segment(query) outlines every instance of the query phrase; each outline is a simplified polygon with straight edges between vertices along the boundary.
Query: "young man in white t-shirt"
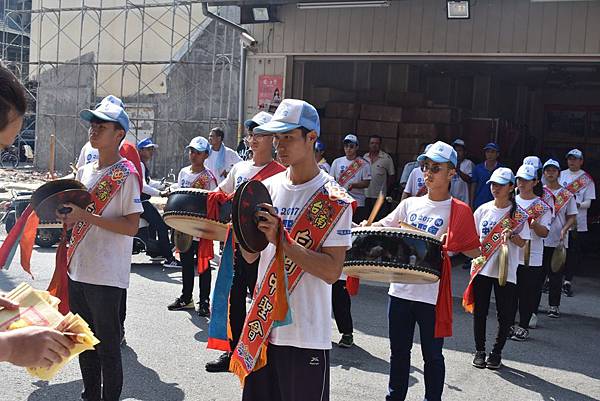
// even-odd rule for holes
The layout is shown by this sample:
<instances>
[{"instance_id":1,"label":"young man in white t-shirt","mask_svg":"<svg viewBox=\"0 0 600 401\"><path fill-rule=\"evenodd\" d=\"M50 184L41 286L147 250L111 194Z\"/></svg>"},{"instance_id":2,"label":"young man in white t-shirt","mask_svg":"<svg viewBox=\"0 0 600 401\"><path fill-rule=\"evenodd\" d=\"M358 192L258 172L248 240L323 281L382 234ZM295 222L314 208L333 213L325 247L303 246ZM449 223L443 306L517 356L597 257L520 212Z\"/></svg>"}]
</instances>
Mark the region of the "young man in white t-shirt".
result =
<instances>
[{"instance_id":1,"label":"young man in white t-shirt","mask_svg":"<svg viewBox=\"0 0 600 401\"><path fill-rule=\"evenodd\" d=\"M331 165L330 174L340 185L347 189L350 194L357 202L357 206L353 218L354 222L358 223L365 219L367 211L365 207L365 189L369 186L371 178L371 168L369 162L358 155L359 143L356 135L349 134L345 136L343 143L345 155L334 160ZM347 172L348 168L352 168L352 172Z\"/></svg>"},{"instance_id":2,"label":"young man in white t-shirt","mask_svg":"<svg viewBox=\"0 0 600 401\"><path fill-rule=\"evenodd\" d=\"M596 199L595 184L593 178L586 172L582 168L584 162L583 153L577 149L573 149L566 154L568 168L560 173L559 181L562 186L570 190L575 195L575 199L578 211L576 219L576 229L569 238L569 246L567 254L567 262L564 274L563 292L569 297L573 296L572 281L574 274L578 267L583 261L582 254L583 250L582 245L586 241L588 231L587 222L587 212L591 205L592 200ZM576 189L571 186L572 183L583 178L588 178L586 185Z\"/></svg>"},{"instance_id":3,"label":"young man in white t-shirt","mask_svg":"<svg viewBox=\"0 0 600 401\"><path fill-rule=\"evenodd\" d=\"M130 172L117 190L98 186L98 191L104 190L104 195L109 195L109 201L99 214L82 209L73 204L65 204L72 211L66 214L59 214L59 218L68 226L78 225L73 229L74 235L80 224L89 225L89 230L80 238L71 257L68 270L69 282L69 300L71 312L80 314L88 323L100 342L95 350L82 353L79 357L84 387L82 399L93 401L117 401L121 393L123 381L120 346L121 338L121 302L129 283L133 237L138 229L139 216L143 210L141 203L139 182L134 167L119 154L119 147L129 127L129 118L121 106L108 97L94 110L84 110L79 114L82 119L90 122L89 137L91 146L99 151L98 161L87 164L78 170L76 178L90 190L107 177L115 182L121 174L112 173L116 169L129 163L131 168L120 170Z\"/></svg>"},{"instance_id":4,"label":"young man in white t-shirt","mask_svg":"<svg viewBox=\"0 0 600 401\"><path fill-rule=\"evenodd\" d=\"M474 163L470 160L466 158L466 151L465 142L461 139L456 139L452 144L457 154L458 160L457 173L452 179L450 192L453 197L469 204L469 187L473 173Z\"/></svg>"},{"instance_id":5,"label":"young man in white t-shirt","mask_svg":"<svg viewBox=\"0 0 600 401\"><path fill-rule=\"evenodd\" d=\"M391 348L389 390L386 401L405 400L409 388L410 356L413 340L415 325L419 325L422 352L425 365L424 371L425 381L425 398L430 401L440 401L444 385L445 367L442 351L444 339L435 337L438 304L439 300L440 282L430 284L408 284L392 283L389 290L390 299L388 312L390 344ZM476 257L480 254L475 226L468 205L452 199L449 190L449 185L456 170L457 159L456 152L451 146L443 142L437 142L417 159L421 162L428 193L421 197L411 197L401 202L399 206L386 217L372 225L384 227L399 227L401 222L441 239L449 233L452 222L451 213L453 207L462 209L453 212L470 218L460 222L460 229L466 239L462 245L468 247L457 250L471 257ZM452 229L457 230L456 222Z\"/></svg>"},{"instance_id":6,"label":"young man in white t-shirt","mask_svg":"<svg viewBox=\"0 0 600 401\"><path fill-rule=\"evenodd\" d=\"M329 350L331 346L331 284L337 281L341 273L346 250L351 246L350 232L352 213L345 191L332 181L331 176L320 170L313 155L314 144L319 135L320 127L318 114L314 107L302 100L286 99L279 106L270 122L257 128L253 131L273 133L278 155L283 163L290 166L287 170L268 179L264 183L272 197L273 205L262 204L266 211L257 211L256 216L259 220L258 228L264 233L270 244L260 253L258 281L262 282L274 256L282 227L290 231L300 216L306 217L305 206L312 206L313 197L335 188L340 197L331 210L337 209L337 221L329 221L333 226L324 237L320 248L309 250L295 241L281 241L282 251L289 260L289 268L294 269L294 264L304 272L289 296L289 306L293 320L291 324L273 328L268 334L267 365L246 376L242 400L247 401L282 401L329 400ZM244 258L251 263L259 256L244 251ZM247 339L243 336L240 341L245 347ZM319 206L330 207L326 201ZM310 238L313 228L308 228ZM236 350L242 352L239 344Z\"/></svg>"},{"instance_id":7,"label":"young man in white t-shirt","mask_svg":"<svg viewBox=\"0 0 600 401\"><path fill-rule=\"evenodd\" d=\"M225 146L223 142L225 134L221 128L217 127L211 130L208 137L208 141L211 146L211 152L205 164L207 169L211 171L217 180L217 183L221 183L227 176L229 172L234 165L242 160L237 152Z\"/></svg>"},{"instance_id":8,"label":"young man in white t-shirt","mask_svg":"<svg viewBox=\"0 0 600 401\"><path fill-rule=\"evenodd\" d=\"M252 179L263 180L286 169L283 166L273 160L273 135L265 132L257 133L253 131L257 126L265 124L271 120L272 115L265 112L260 112L251 119L244 122L247 129L247 139L252 159L240 162L233 166L225 180L221 182L216 190L229 194L233 194L241 184ZM234 274L229 295L229 319L231 332L230 347L233 351L236 347L240 337L246 315L246 300L247 294L253 294L257 278L258 260L252 263L246 263L240 252L238 246L234 260ZM226 351L217 359L206 364L205 369L209 372L229 372L231 353Z\"/></svg>"}]
</instances>

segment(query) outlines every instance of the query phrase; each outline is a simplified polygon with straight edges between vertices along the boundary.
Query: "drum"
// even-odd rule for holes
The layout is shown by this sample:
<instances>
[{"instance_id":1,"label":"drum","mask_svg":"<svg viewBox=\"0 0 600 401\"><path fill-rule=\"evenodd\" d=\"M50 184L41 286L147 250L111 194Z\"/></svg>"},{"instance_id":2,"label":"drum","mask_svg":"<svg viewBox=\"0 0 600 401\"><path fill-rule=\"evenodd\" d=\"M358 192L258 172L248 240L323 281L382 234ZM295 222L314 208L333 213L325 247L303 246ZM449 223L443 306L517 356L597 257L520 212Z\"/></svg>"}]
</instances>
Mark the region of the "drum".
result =
<instances>
[{"instance_id":1,"label":"drum","mask_svg":"<svg viewBox=\"0 0 600 401\"><path fill-rule=\"evenodd\" d=\"M219 215L216 220L208 218L208 197L209 191L201 189L189 188L176 189L170 193L166 204L164 210L163 218L165 223L176 230L189 235L201 238L212 240L224 241L226 236L227 228L227 224L231 219L231 202L229 201L218 207Z\"/></svg>"},{"instance_id":2,"label":"drum","mask_svg":"<svg viewBox=\"0 0 600 401\"><path fill-rule=\"evenodd\" d=\"M255 213L259 209L258 205L262 203L272 204L272 200L268 191L262 182L255 180L250 180L240 185L237 189L233 198L232 215L232 223L237 240L242 247L249 252L256 253L260 252L267 247L268 242L263 232L258 230L255 217Z\"/></svg>"},{"instance_id":3,"label":"drum","mask_svg":"<svg viewBox=\"0 0 600 401\"><path fill-rule=\"evenodd\" d=\"M405 228L383 227L357 227L352 229L352 248L347 251L343 270L347 275L363 279L383 282L415 284L437 283L441 275L442 263L442 244L435 236L422 232Z\"/></svg>"},{"instance_id":4,"label":"drum","mask_svg":"<svg viewBox=\"0 0 600 401\"><path fill-rule=\"evenodd\" d=\"M41 222L52 222L57 220L56 211L62 208L64 203L72 203L84 209L92 202L90 194L85 186L79 181L70 179L57 179L59 180L50 181L39 187L31 196L31 204ZM61 212L68 213L68 210L61 210Z\"/></svg>"}]
</instances>

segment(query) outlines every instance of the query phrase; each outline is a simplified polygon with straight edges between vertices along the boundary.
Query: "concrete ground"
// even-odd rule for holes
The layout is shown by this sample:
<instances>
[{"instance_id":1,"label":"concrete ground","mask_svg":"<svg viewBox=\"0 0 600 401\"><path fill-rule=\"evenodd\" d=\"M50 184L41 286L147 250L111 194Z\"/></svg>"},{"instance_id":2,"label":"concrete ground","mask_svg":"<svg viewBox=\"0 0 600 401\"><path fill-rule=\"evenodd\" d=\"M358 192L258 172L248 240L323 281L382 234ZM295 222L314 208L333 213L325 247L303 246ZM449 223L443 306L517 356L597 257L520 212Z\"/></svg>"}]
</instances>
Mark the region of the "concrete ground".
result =
<instances>
[{"instance_id":1,"label":"concrete ground","mask_svg":"<svg viewBox=\"0 0 600 401\"><path fill-rule=\"evenodd\" d=\"M563 299L561 319L550 319L542 314L539 320L539 328L531 331L531 339L524 343L508 342L504 352L504 366L500 371L480 370L471 366L473 348L472 317L460 309L460 296L467 280L467 272L458 267L454 271L453 283L455 300L454 336L445 342L446 382L443 400L554 401L587 401L600 399L600 279L578 279L575 283L576 297ZM125 381L122 399L150 401L209 400L240 400L240 383L230 374L210 374L204 371L204 364L218 356L218 352L206 349L207 320L196 316L192 311L168 312L165 306L180 293L181 271L176 269L163 270L155 265L135 263L132 268L126 327L128 344L123 350ZM331 400L384 400L387 389L389 346L387 335L387 289L383 284L371 283L361 286L359 295L353 301L356 346L348 350L333 348L331 355ZM77 400L82 385L77 362L73 361L50 383L33 379L23 369L0 363L0 401L54 401ZM15 262L8 271L0 271L0 291L8 291L22 281L30 282L37 288L47 288L54 264L54 250L35 249L32 263L35 280L31 280ZM423 399L423 366L417 332L415 342L408 400L419 401ZM488 341L492 341L496 329L495 314L491 309L488 329ZM135 256L133 262L146 262L145 256ZM332 322L333 339L337 341L338 335ZM545 295L541 305L548 304Z\"/></svg>"}]
</instances>

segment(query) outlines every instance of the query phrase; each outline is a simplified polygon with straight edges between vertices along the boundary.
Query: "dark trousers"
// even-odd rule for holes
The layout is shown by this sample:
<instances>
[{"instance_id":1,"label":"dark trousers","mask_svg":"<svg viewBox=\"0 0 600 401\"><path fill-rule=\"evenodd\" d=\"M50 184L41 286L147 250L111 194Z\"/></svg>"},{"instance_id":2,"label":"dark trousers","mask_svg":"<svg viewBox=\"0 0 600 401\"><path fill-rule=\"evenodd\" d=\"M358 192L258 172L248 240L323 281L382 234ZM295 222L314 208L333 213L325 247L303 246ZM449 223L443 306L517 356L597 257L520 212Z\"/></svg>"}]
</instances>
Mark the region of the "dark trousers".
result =
<instances>
[{"instance_id":1,"label":"dark trousers","mask_svg":"<svg viewBox=\"0 0 600 401\"><path fill-rule=\"evenodd\" d=\"M230 341L230 346L233 351L236 347L242 332L247 312L246 309L246 297L248 292L253 295L257 279L257 274L259 259L252 263L247 263L242 256L240 251L236 249L234 268L234 273L229 298L229 317L232 337Z\"/></svg>"},{"instance_id":2,"label":"dark trousers","mask_svg":"<svg viewBox=\"0 0 600 401\"><path fill-rule=\"evenodd\" d=\"M574 276L579 268L579 266L583 261L583 249L582 245L585 240L587 233L585 232L579 232L571 231L569 234L567 253L566 264L564 272L564 279L567 281L572 281Z\"/></svg>"},{"instance_id":3,"label":"dark trousers","mask_svg":"<svg viewBox=\"0 0 600 401\"><path fill-rule=\"evenodd\" d=\"M125 335L125 327L124 325L126 317L126 311L127 295L127 291L128 290L124 289L123 294L121 298L120 311L121 334L121 339L123 339Z\"/></svg>"},{"instance_id":4,"label":"dark trousers","mask_svg":"<svg viewBox=\"0 0 600 401\"><path fill-rule=\"evenodd\" d=\"M476 348L477 351L485 351L486 333L486 325L492 289L494 290L496 304L497 316L499 325L494 346L491 351L496 354L501 354L509 333L511 327L514 321L514 306L516 295L516 285L512 283L507 282L504 287L499 285L498 279L481 275L477 275L473 282L473 288L475 301L474 310L474 333Z\"/></svg>"},{"instance_id":5,"label":"dark trousers","mask_svg":"<svg viewBox=\"0 0 600 401\"><path fill-rule=\"evenodd\" d=\"M261 369L247 376L243 391L242 401L329 401L330 387L330 365L329 350L319 350L269 344L267 351L267 365Z\"/></svg>"},{"instance_id":6,"label":"dark trousers","mask_svg":"<svg viewBox=\"0 0 600 401\"><path fill-rule=\"evenodd\" d=\"M368 209L364 206L362 206L356 208L353 214L353 219L352 219L354 223L359 224L364 220L368 219L370 211L370 209Z\"/></svg>"},{"instance_id":7,"label":"dark trousers","mask_svg":"<svg viewBox=\"0 0 600 401\"><path fill-rule=\"evenodd\" d=\"M197 263L198 241L193 241L190 249L186 252L180 254L182 266L182 277L183 285L181 299L185 301L189 301L193 300L193 295L194 281L197 270ZM199 284L199 300L200 304L208 304L211 287L211 267L209 266L207 270L198 276Z\"/></svg>"},{"instance_id":8,"label":"dark trousers","mask_svg":"<svg viewBox=\"0 0 600 401\"><path fill-rule=\"evenodd\" d=\"M169 229L162 218L162 217L155 207L148 201L143 201L142 204L144 210L140 217L144 218L149 223L148 232L149 238L155 239L157 232L161 256L168 260L173 259L172 249L169 237Z\"/></svg>"},{"instance_id":9,"label":"dark trousers","mask_svg":"<svg viewBox=\"0 0 600 401\"><path fill-rule=\"evenodd\" d=\"M549 306L560 306L560 304L562 289L563 272L555 273L552 270L550 266L553 253L555 248L544 247L543 260L544 275L542 279L542 286L546 276L548 277L549 283ZM537 306L536 311L539 307L541 300L541 293L537 300Z\"/></svg>"},{"instance_id":10,"label":"dark trousers","mask_svg":"<svg viewBox=\"0 0 600 401\"><path fill-rule=\"evenodd\" d=\"M444 339L434 337L435 321L435 306L427 303L406 300L390 296L388 312L390 346L391 346L389 386L386 401L405 400L408 392L411 351L413 341L415 326L419 325L422 354L424 361L425 398L429 401L440 401L443 390L445 374L445 364L442 352Z\"/></svg>"},{"instance_id":11,"label":"dark trousers","mask_svg":"<svg viewBox=\"0 0 600 401\"><path fill-rule=\"evenodd\" d=\"M79 355L79 361L84 387L82 398L89 401L118 401L121 393L123 382L123 376L120 345L121 325L121 301L124 294L124 289L115 287L96 285L73 281L69 278L69 305L72 312L80 315L90 326L95 335L100 341L95 350L86 351Z\"/></svg>"},{"instance_id":12,"label":"dark trousers","mask_svg":"<svg viewBox=\"0 0 600 401\"><path fill-rule=\"evenodd\" d=\"M382 219L389 214L389 204L388 202L384 202L377 214L377 215L374 221L378 221ZM367 215L367 219L374 206L377 199L378 198L371 198L367 197L365 201L365 207Z\"/></svg>"},{"instance_id":13,"label":"dark trousers","mask_svg":"<svg viewBox=\"0 0 600 401\"><path fill-rule=\"evenodd\" d=\"M333 313L336 323L338 329L341 334L353 334L353 322L351 314L351 300L346 287L346 280L337 280L332 286L332 305Z\"/></svg>"},{"instance_id":14,"label":"dark trousers","mask_svg":"<svg viewBox=\"0 0 600 401\"><path fill-rule=\"evenodd\" d=\"M544 273L543 269L540 265L536 267L519 265L517 271L517 285L516 300L513 309L512 321L515 321L517 308L519 312L519 326L526 329L529 329L529 322L533 313L535 313L537 309L538 300L541 295Z\"/></svg>"}]
</instances>

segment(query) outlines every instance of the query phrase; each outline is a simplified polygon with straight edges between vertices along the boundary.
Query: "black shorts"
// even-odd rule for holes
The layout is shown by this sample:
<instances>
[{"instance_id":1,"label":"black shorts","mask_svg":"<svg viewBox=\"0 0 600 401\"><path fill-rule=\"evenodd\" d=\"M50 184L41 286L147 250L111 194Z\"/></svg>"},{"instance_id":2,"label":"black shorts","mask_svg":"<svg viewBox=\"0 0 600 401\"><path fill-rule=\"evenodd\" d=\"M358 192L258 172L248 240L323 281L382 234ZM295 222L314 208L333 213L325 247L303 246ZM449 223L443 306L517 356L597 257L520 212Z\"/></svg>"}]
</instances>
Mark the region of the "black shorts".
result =
<instances>
[{"instance_id":1,"label":"black shorts","mask_svg":"<svg viewBox=\"0 0 600 401\"><path fill-rule=\"evenodd\" d=\"M267 352L267 365L261 369L252 373L246 378L243 392L242 401L329 401L330 385L330 367L329 350L323 350L307 349L288 346L278 346L269 344Z\"/></svg>"}]
</instances>

